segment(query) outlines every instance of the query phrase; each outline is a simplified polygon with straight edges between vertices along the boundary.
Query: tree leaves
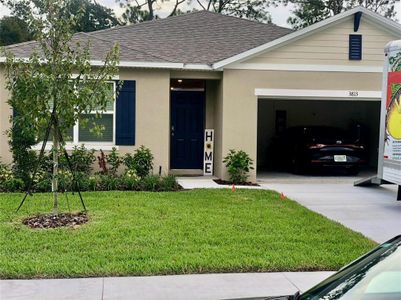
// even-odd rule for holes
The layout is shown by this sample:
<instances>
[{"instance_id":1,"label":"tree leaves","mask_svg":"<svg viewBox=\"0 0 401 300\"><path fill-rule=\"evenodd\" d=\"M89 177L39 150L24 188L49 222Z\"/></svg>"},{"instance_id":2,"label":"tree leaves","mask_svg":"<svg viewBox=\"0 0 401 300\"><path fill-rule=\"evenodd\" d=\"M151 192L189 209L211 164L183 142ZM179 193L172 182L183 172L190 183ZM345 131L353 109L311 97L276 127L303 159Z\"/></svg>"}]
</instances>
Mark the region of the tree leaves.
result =
<instances>
[{"instance_id":1,"label":"tree leaves","mask_svg":"<svg viewBox=\"0 0 401 300\"><path fill-rule=\"evenodd\" d=\"M312 0L308 1L300 0L280 0L276 3L283 3L286 5L290 3L296 6L292 12L294 16L289 18L288 22L294 29L298 29L306 27L322 20L358 6L362 6L367 8L388 18L395 18L396 14L395 7L395 3L400 1L398 0Z\"/></svg>"}]
</instances>

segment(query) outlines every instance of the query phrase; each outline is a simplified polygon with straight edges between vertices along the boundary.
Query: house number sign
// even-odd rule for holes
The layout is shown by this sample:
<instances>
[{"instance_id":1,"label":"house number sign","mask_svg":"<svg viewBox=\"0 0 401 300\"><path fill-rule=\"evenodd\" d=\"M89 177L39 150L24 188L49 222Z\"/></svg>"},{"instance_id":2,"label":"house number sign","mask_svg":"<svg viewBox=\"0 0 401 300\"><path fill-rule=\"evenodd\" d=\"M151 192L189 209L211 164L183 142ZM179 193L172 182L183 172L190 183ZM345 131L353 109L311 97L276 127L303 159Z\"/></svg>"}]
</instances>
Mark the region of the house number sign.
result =
<instances>
[{"instance_id":1,"label":"house number sign","mask_svg":"<svg viewBox=\"0 0 401 300\"><path fill-rule=\"evenodd\" d=\"M206 129L204 135L204 158L203 171L204 175L213 175L213 171L214 151L213 153L214 147L214 130L212 129Z\"/></svg>"}]
</instances>

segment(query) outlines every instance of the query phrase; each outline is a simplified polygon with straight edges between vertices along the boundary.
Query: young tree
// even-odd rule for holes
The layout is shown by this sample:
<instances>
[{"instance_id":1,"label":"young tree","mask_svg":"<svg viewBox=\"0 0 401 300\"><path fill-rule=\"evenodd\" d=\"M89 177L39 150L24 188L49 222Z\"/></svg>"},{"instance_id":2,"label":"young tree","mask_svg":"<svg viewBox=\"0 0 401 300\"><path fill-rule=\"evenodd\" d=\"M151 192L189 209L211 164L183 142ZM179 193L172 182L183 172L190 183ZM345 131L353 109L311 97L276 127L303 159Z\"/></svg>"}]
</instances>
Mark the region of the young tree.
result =
<instances>
[{"instance_id":1,"label":"young tree","mask_svg":"<svg viewBox=\"0 0 401 300\"><path fill-rule=\"evenodd\" d=\"M295 5L295 8L292 12L295 16L288 19L288 23L295 29L303 28L325 19L331 16L333 16L357 6L363 6L388 18L394 19L396 15L395 4L401 0L312 0L308 1L300 0L281 0L280 2L286 4L290 3Z\"/></svg>"},{"instance_id":2,"label":"young tree","mask_svg":"<svg viewBox=\"0 0 401 300\"><path fill-rule=\"evenodd\" d=\"M53 212L58 214L58 168L60 152L63 146L60 140L59 130L65 137L69 129L79 120L84 121L83 114L93 111L97 111L99 117L113 98L110 90L106 83L118 72L119 46L115 45L105 56L103 66L94 69L90 63L90 44L82 45L74 41L72 31L80 15L66 17L66 6L71 2L67 0L44 0L41 7L33 6L29 18L29 23L35 33L36 45L31 45L34 49L32 55L27 59L15 57L6 47L6 60L5 64L6 76L6 86L10 93L10 98L8 102L18 114L15 122L34 128L40 141L53 115L59 121L51 123L51 128L53 143L53 171L52 176ZM39 14L44 7L46 14ZM94 130L101 131L94 123Z\"/></svg>"}]
</instances>

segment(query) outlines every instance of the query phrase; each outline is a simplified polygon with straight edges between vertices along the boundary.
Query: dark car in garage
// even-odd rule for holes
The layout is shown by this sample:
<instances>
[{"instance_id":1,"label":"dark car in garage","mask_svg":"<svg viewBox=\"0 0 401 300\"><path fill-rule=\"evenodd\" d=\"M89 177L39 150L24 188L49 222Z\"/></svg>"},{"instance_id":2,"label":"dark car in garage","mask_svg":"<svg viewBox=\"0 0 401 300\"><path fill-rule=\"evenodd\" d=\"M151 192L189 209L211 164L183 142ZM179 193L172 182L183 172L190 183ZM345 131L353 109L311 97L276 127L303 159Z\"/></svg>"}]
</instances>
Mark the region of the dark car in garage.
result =
<instances>
[{"instance_id":1,"label":"dark car in garage","mask_svg":"<svg viewBox=\"0 0 401 300\"><path fill-rule=\"evenodd\" d=\"M357 174L361 166L367 163L367 154L366 147L362 142L358 135L354 136L346 131L339 128L326 126L298 126L286 129L273 143L273 155L277 158L276 162L288 168L295 173L304 173L319 170L341 170L345 171L349 174Z\"/></svg>"}]
</instances>

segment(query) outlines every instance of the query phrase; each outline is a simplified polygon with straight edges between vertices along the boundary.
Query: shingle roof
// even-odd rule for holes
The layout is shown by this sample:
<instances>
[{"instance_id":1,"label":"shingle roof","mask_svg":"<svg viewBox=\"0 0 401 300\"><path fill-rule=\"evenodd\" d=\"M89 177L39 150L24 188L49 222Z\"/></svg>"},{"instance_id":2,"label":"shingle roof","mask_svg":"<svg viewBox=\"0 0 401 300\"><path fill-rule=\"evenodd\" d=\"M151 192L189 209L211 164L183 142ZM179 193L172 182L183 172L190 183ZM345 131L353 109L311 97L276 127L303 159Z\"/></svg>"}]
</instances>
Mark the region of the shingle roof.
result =
<instances>
[{"instance_id":1,"label":"shingle roof","mask_svg":"<svg viewBox=\"0 0 401 300\"><path fill-rule=\"evenodd\" d=\"M120 61L188 63L193 64L211 64L274 40L293 31L292 30L271 24L266 24L223 15L206 11L201 11L178 16L109 29L88 33L76 33L73 40L82 42L91 41L91 60L101 60L114 43L120 43ZM27 42L6 47L18 57L28 57L35 47L35 42Z\"/></svg>"}]
</instances>

